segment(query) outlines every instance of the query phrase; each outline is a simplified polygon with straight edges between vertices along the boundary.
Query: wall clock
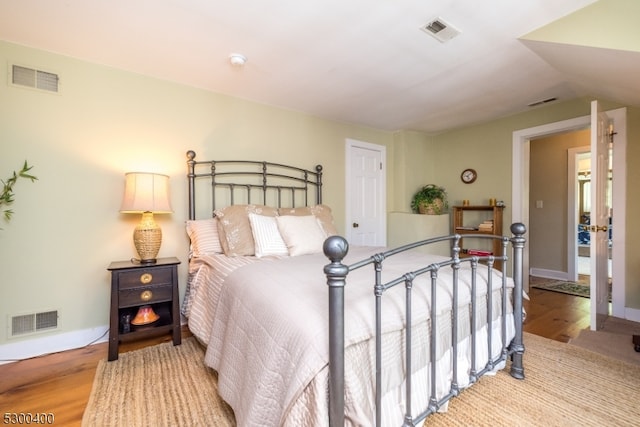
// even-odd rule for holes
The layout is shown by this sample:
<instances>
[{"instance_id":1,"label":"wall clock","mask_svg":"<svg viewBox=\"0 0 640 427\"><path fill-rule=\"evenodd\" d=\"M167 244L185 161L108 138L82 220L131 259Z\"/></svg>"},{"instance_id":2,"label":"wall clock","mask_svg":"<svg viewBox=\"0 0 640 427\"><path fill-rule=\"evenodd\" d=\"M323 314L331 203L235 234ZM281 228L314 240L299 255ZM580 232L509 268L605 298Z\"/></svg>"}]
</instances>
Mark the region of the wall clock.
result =
<instances>
[{"instance_id":1,"label":"wall clock","mask_svg":"<svg viewBox=\"0 0 640 427\"><path fill-rule=\"evenodd\" d=\"M461 174L461 179L464 183L469 184L473 183L476 180L477 176L477 172L473 169L468 168L470 169L465 169Z\"/></svg>"}]
</instances>

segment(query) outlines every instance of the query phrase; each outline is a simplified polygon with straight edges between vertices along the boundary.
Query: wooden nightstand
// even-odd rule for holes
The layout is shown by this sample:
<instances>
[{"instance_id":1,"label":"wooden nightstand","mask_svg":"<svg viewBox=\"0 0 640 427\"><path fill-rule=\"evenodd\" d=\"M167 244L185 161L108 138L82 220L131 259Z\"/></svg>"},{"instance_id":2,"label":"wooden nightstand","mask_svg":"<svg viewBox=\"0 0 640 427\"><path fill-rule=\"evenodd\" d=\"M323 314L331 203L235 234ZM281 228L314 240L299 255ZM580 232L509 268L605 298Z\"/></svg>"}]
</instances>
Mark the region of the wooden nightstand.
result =
<instances>
[{"instance_id":1,"label":"wooden nightstand","mask_svg":"<svg viewBox=\"0 0 640 427\"><path fill-rule=\"evenodd\" d=\"M111 302L108 361L117 360L119 342L140 339L171 332L174 346L181 344L181 338L177 267L181 261L174 257L169 258L159 258L155 264L141 264L130 261L124 261L112 262L107 269L111 272ZM137 326L131 324L139 308L145 305L150 305L155 313L160 316L158 320L150 324Z\"/></svg>"}]
</instances>

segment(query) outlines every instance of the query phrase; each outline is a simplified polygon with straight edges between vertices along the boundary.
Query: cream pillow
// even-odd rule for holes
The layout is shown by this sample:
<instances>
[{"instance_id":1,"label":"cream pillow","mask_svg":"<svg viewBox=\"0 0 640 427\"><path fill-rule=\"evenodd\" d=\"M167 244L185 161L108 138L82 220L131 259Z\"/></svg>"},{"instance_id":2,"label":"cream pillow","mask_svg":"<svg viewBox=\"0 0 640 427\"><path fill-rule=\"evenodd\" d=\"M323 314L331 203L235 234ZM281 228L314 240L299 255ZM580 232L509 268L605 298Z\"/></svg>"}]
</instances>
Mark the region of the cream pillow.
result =
<instances>
[{"instance_id":1,"label":"cream pillow","mask_svg":"<svg viewBox=\"0 0 640 427\"><path fill-rule=\"evenodd\" d=\"M215 217L219 219L218 227L221 243L224 253L228 256L250 256L255 254L255 245L248 217L249 213L253 213L266 216L277 216L277 209L261 205L233 205L222 209L218 209L214 211Z\"/></svg>"},{"instance_id":2,"label":"cream pillow","mask_svg":"<svg viewBox=\"0 0 640 427\"><path fill-rule=\"evenodd\" d=\"M294 208L280 208L278 211L281 216L289 215L302 216L314 215L319 221L327 237L338 234L334 222L331 209L328 205L315 205L314 206L310 206Z\"/></svg>"},{"instance_id":3,"label":"cream pillow","mask_svg":"<svg viewBox=\"0 0 640 427\"><path fill-rule=\"evenodd\" d=\"M217 224L218 220L215 218L207 218L209 219L195 220L188 220L186 223L186 231L190 239L191 245L192 256L196 257L213 253L223 253L217 228Z\"/></svg>"},{"instance_id":4,"label":"cream pillow","mask_svg":"<svg viewBox=\"0 0 640 427\"><path fill-rule=\"evenodd\" d=\"M278 228L283 239L287 247L290 256L295 256L322 252L324 240L326 239L326 235L317 218L311 214L306 216L280 216L276 217Z\"/></svg>"},{"instance_id":5,"label":"cream pillow","mask_svg":"<svg viewBox=\"0 0 640 427\"><path fill-rule=\"evenodd\" d=\"M255 256L259 258L264 256L273 255L288 255L288 249L280 234L277 223L276 217L264 216L253 213L249 213L249 219L251 226L252 233L255 243Z\"/></svg>"}]
</instances>

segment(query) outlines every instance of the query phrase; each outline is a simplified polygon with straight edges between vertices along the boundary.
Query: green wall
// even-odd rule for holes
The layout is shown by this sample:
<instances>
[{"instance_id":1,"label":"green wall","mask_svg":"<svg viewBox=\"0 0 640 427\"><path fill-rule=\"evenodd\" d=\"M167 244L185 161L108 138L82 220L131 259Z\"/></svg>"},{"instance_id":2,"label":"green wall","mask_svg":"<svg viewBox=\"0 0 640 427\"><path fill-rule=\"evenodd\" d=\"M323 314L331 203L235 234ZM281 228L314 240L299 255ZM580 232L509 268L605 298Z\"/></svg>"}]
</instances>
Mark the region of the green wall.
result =
<instances>
[{"instance_id":1,"label":"green wall","mask_svg":"<svg viewBox=\"0 0 640 427\"><path fill-rule=\"evenodd\" d=\"M180 268L180 291L184 294L188 245L184 225L187 215L186 172L186 150L194 149L199 159L224 159L237 158L274 161L313 168L318 162L324 166L324 202L333 207L339 231L344 231L345 138L388 146L388 189L393 181L393 133L330 121L292 111L275 108L0 41L0 100L0 178L5 179L27 159L39 179L36 183L17 181L13 221L0 223L0 244L0 345L44 336L42 335L8 339L10 316L59 309L59 329L49 335L94 328L108 324L110 278L106 268L112 260L125 260L135 256L131 234L140 217L118 213L124 186L124 173L130 171L151 171L170 175L173 214L155 216L163 231L163 241L159 256L178 256L183 262ZM52 94L8 85L7 69L11 62L60 74L60 94Z\"/></svg>"},{"instance_id":2,"label":"green wall","mask_svg":"<svg viewBox=\"0 0 640 427\"><path fill-rule=\"evenodd\" d=\"M640 14L640 3L636 0L600 0L571 14L524 35L521 39L525 39L556 43L640 52L640 28L637 24L637 18Z\"/></svg>"}]
</instances>

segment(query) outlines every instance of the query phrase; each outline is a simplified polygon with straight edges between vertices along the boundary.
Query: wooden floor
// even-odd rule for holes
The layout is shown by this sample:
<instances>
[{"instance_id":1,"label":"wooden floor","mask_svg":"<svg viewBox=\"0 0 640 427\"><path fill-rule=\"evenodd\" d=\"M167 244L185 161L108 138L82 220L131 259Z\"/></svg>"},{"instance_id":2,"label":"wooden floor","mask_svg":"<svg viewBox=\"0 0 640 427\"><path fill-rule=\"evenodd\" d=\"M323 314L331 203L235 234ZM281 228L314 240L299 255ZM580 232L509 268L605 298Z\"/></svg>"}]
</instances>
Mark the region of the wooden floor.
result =
<instances>
[{"instance_id":1,"label":"wooden floor","mask_svg":"<svg viewBox=\"0 0 640 427\"><path fill-rule=\"evenodd\" d=\"M56 425L77 426L81 424L82 415L90 394L97 364L102 359L107 358L107 343L102 343L83 348L21 361L0 366L0 410L3 417L7 413L54 413ZM530 301L525 301L524 306L527 313L524 330L531 333L564 342L577 335L581 329L589 326L589 299L552 292L532 289L529 293ZM129 351L161 342L170 341L172 337L168 336L149 340L122 344L119 352ZM187 329L183 327L183 338L191 335Z\"/></svg>"},{"instance_id":2,"label":"wooden floor","mask_svg":"<svg viewBox=\"0 0 640 427\"><path fill-rule=\"evenodd\" d=\"M540 289L530 288L529 295L530 301L524 301L524 307L526 311L526 317L523 330L530 333L563 342L567 342L578 335L581 330L590 327L590 299ZM531 276L529 284L534 284L537 279Z\"/></svg>"}]
</instances>

